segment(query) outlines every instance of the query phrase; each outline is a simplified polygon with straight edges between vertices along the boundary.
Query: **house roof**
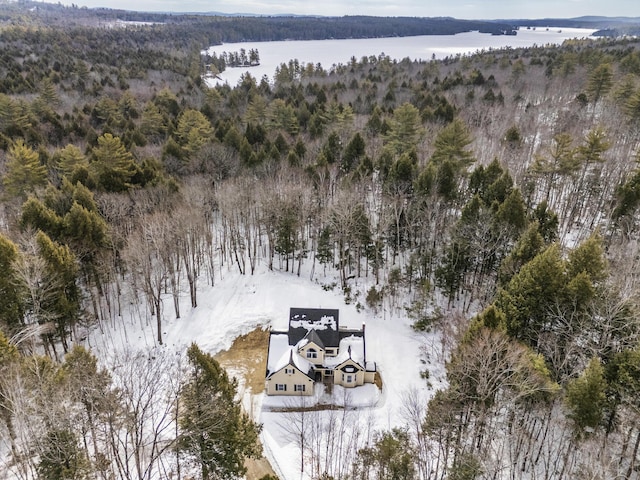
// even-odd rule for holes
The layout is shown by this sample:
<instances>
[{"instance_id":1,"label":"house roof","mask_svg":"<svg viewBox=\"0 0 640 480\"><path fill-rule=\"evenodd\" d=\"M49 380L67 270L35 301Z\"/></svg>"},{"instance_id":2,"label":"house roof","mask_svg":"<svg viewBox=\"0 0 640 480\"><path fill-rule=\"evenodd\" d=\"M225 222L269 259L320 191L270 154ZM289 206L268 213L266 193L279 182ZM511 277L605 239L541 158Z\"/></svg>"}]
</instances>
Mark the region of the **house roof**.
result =
<instances>
[{"instance_id":1,"label":"house roof","mask_svg":"<svg viewBox=\"0 0 640 480\"><path fill-rule=\"evenodd\" d=\"M269 352L267 362L267 377L291 364L307 376L314 366L305 359L298 355L294 348L288 344L288 335L280 333L272 333L270 337Z\"/></svg>"},{"instance_id":2,"label":"house roof","mask_svg":"<svg viewBox=\"0 0 640 480\"><path fill-rule=\"evenodd\" d=\"M301 340L309 335L313 331L324 348L329 347L338 347L340 341L339 328L339 311L336 309L318 309L290 308L289 331L289 345L296 345ZM319 342L315 341L320 346Z\"/></svg>"},{"instance_id":3,"label":"house roof","mask_svg":"<svg viewBox=\"0 0 640 480\"><path fill-rule=\"evenodd\" d=\"M298 347L300 347L305 346L301 343L305 342L305 344L308 343L314 343L319 347L323 349L325 348L325 346L320 337L316 331L317 330L309 330L301 342L298 342Z\"/></svg>"},{"instance_id":4,"label":"house roof","mask_svg":"<svg viewBox=\"0 0 640 480\"><path fill-rule=\"evenodd\" d=\"M365 346L363 338L359 336L352 335L341 340L339 347L339 354L335 357L325 357L325 364L329 367L334 368L342 364L350 359L359 365L364 369L365 354L364 350Z\"/></svg>"}]
</instances>

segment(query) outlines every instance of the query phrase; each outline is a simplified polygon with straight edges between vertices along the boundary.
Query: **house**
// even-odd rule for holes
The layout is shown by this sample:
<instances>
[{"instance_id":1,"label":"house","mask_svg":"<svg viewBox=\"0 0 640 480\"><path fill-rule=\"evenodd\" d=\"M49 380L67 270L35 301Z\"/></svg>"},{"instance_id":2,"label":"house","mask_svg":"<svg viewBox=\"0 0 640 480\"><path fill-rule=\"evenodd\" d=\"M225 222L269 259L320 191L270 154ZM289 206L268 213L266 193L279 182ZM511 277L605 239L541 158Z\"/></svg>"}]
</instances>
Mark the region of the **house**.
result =
<instances>
[{"instance_id":1,"label":"house","mask_svg":"<svg viewBox=\"0 0 640 480\"><path fill-rule=\"evenodd\" d=\"M376 362L367 361L366 350L365 328L364 323L361 329L352 329L344 328L339 325L339 311L335 309L318 309L290 308L288 332L271 331L266 374L266 395L313 395L315 382L321 382L328 386L337 385L349 388L375 382Z\"/></svg>"}]
</instances>

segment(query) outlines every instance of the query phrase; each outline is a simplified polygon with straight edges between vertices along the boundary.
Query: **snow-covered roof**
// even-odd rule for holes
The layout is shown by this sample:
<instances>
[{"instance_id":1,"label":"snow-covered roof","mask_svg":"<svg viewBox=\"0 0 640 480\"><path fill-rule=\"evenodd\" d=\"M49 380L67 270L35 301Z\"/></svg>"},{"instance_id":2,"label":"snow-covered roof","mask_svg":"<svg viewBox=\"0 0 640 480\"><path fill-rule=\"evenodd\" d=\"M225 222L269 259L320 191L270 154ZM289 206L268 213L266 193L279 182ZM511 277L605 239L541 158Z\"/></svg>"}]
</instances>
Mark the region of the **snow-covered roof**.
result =
<instances>
[{"instance_id":1,"label":"snow-covered roof","mask_svg":"<svg viewBox=\"0 0 640 480\"><path fill-rule=\"evenodd\" d=\"M353 335L344 338L340 341L339 350L339 354L335 357L325 357L325 366L334 368L350 358L360 365L364 367L365 359L365 345L363 337Z\"/></svg>"},{"instance_id":2,"label":"snow-covered roof","mask_svg":"<svg viewBox=\"0 0 640 480\"><path fill-rule=\"evenodd\" d=\"M268 376L282 369L291 363L302 372L308 375L313 366L310 362L298 355L295 347L290 346L288 342L288 335L280 333L272 333L270 336L269 353L267 361L267 368Z\"/></svg>"},{"instance_id":3,"label":"snow-covered roof","mask_svg":"<svg viewBox=\"0 0 640 480\"><path fill-rule=\"evenodd\" d=\"M322 315L319 319L315 320L311 320L307 319L305 315L297 315L292 317L290 321L290 326L293 328L304 328L307 330L324 330L328 329L335 330L337 329L337 320L334 316L328 315Z\"/></svg>"}]
</instances>

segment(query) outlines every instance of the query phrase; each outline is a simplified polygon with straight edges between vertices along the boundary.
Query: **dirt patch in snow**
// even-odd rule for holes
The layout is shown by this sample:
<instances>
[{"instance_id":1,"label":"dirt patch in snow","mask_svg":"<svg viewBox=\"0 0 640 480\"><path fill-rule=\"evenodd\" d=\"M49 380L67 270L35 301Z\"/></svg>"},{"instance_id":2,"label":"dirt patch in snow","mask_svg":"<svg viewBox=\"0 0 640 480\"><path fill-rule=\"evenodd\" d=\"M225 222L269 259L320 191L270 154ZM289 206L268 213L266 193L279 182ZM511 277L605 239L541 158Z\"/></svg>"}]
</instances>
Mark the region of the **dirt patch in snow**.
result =
<instances>
[{"instance_id":1,"label":"dirt patch in snow","mask_svg":"<svg viewBox=\"0 0 640 480\"><path fill-rule=\"evenodd\" d=\"M376 372L374 378L374 383L378 388L381 392L383 388L383 383L382 378L379 372Z\"/></svg>"},{"instance_id":2,"label":"dirt patch in snow","mask_svg":"<svg viewBox=\"0 0 640 480\"><path fill-rule=\"evenodd\" d=\"M223 351L215 355L216 359L225 369L240 373L244 379L244 387L250 390L253 395L261 393L264 389L267 357L269 338L269 331L258 328L246 334L236 338L229 350Z\"/></svg>"}]
</instances>

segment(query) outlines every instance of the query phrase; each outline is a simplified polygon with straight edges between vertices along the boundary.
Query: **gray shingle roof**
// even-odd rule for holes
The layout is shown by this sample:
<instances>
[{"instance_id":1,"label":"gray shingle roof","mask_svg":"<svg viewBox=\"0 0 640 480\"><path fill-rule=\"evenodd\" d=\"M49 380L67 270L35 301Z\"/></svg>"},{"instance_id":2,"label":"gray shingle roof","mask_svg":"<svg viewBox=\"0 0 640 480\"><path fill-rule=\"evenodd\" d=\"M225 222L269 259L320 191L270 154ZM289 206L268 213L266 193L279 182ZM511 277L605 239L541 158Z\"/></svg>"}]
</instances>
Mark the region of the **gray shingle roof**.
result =
<instances>
[{"instance_id":1,"label":"gray shingle roof","mask_svg":"<svg viewBox=\"0 0 640 480\"><path fill-rule=\"evenodd\" d=\"M295 345L301 340L314 331L323 347L338 347L340 342L339 327L339 311L336 309L319 309L297 308L290 308L289 330L288 332L290 345Z\"/></svg>"}]
</instances>

